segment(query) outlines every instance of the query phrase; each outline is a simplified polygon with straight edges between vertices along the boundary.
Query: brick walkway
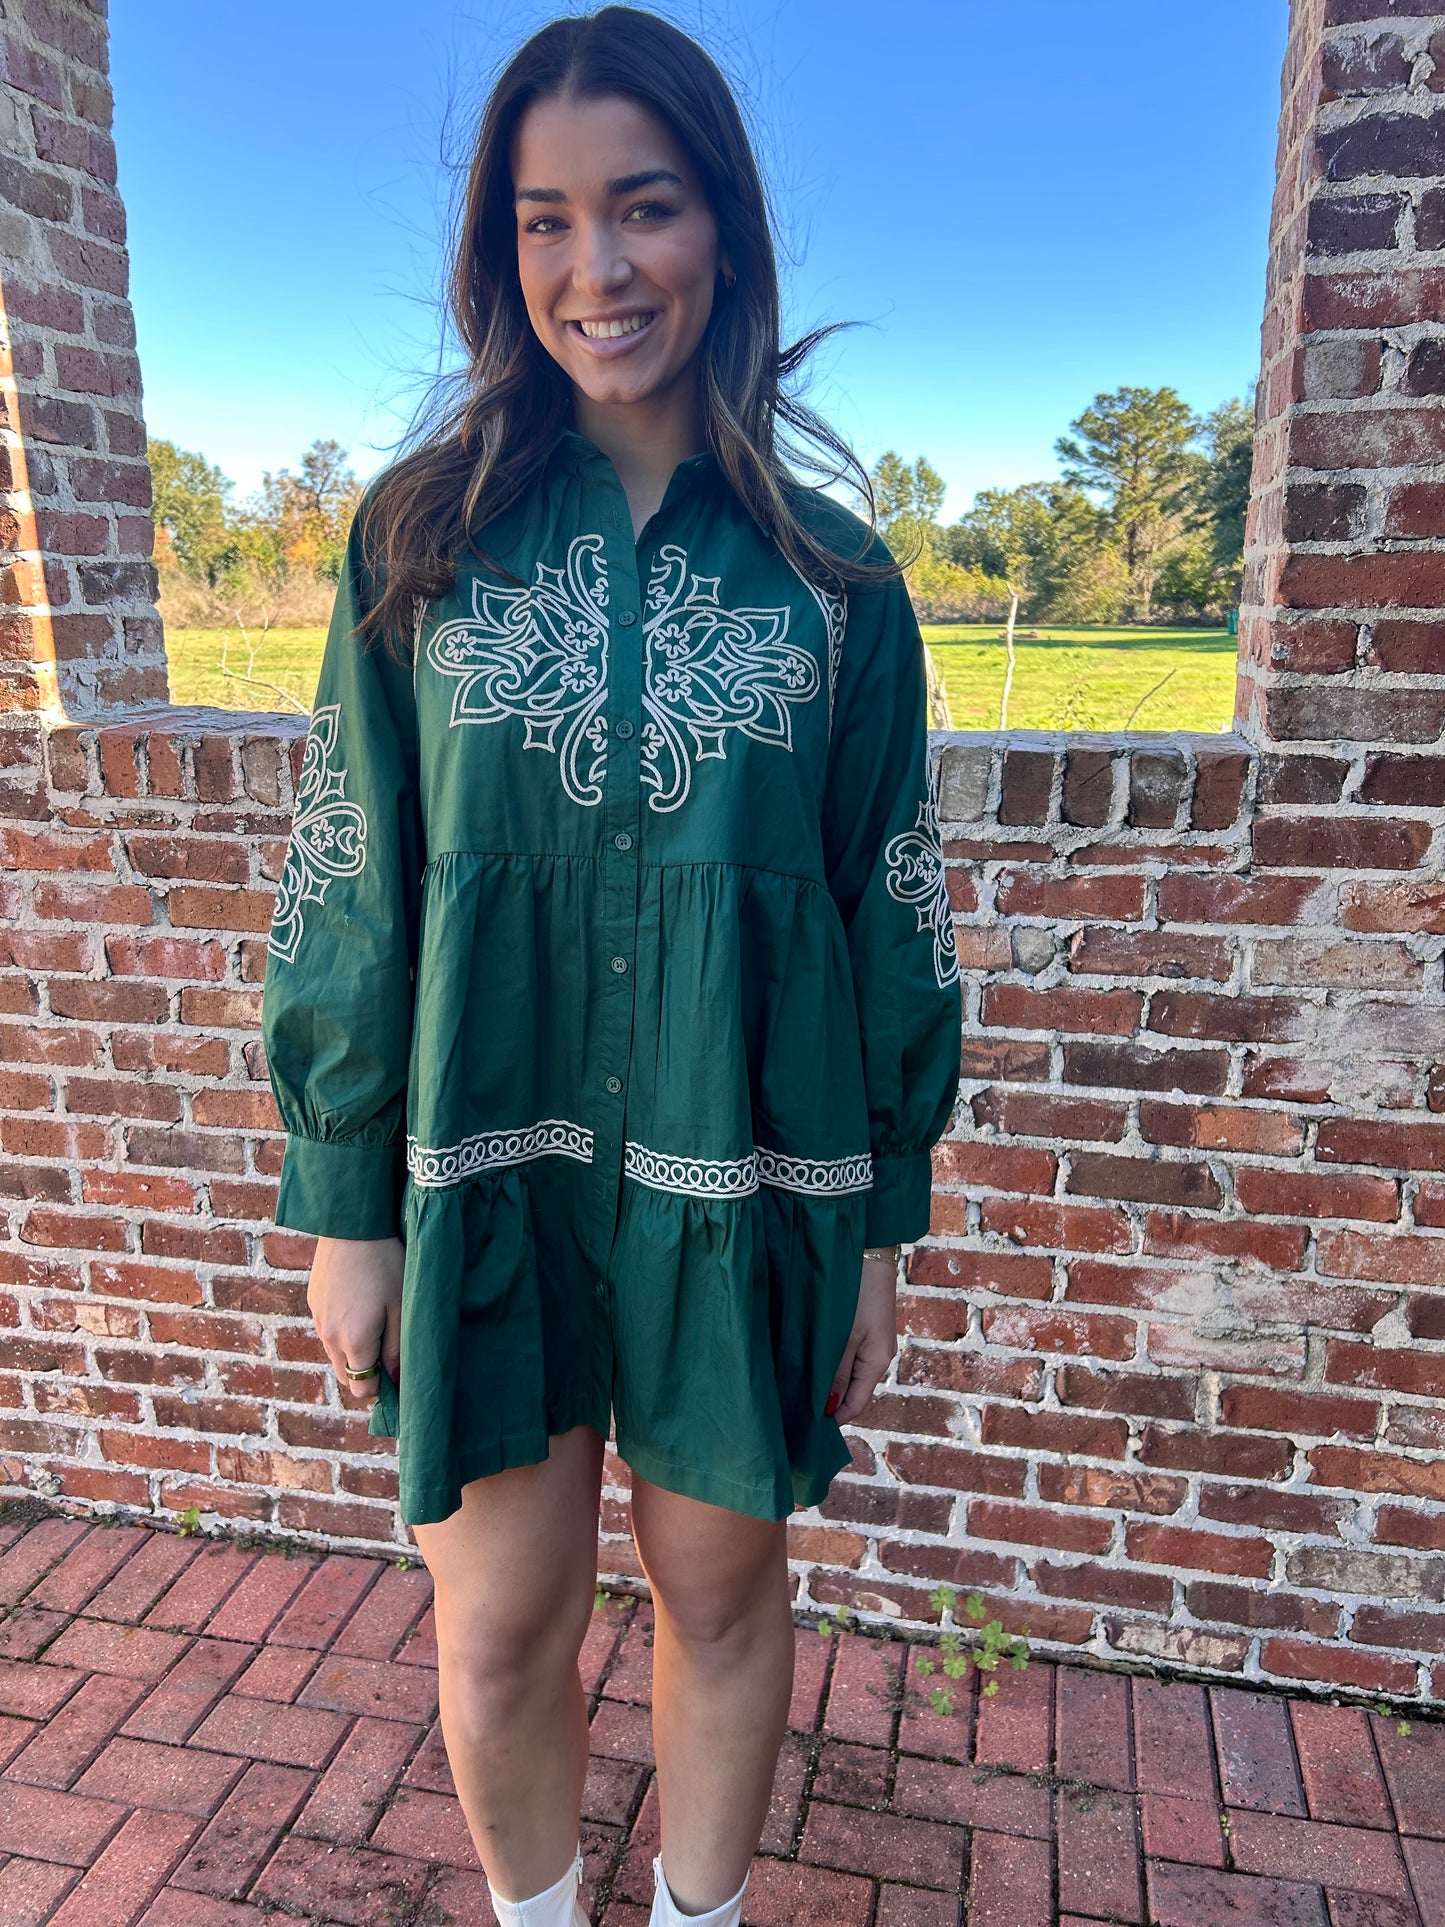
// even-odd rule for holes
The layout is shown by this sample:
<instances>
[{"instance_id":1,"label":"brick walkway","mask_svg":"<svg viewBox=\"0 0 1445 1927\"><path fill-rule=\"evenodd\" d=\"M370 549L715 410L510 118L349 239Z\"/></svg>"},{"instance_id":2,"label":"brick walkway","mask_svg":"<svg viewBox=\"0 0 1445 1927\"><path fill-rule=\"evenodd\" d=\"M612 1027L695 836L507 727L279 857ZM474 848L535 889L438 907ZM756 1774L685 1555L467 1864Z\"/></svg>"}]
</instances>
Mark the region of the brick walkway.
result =
<instances>
[{"instance_id":1,"label":"brick walkway","mask_svg":"<svg viewBox=\"0 0 1445 1927\"><path fill-rule=\"evenodd\" d=\"M494 1919L451 1786L436 1721L435 1654L426 1574L370 1558L257 1551L145 1530L55 1517L0 1531L0 1927L255 1927L279 1915L339 1927L478 1927ZM1084 1927L1100 1921L1194 1927L1445 1927L1445 1724L1415 1720L1409 1733L1364 1710L1033 1661L986 1700L969 1691L951 1717L933 1712L905 1644L801 1630L791 1731L746 1916L750 1927ZM590 1899L604 1927L645 1927L657 1819L649 1742L649 1609L619 1597L596 1613L582 1662L595 1710L585 1838Z\"/></svg>"}]
</instances>

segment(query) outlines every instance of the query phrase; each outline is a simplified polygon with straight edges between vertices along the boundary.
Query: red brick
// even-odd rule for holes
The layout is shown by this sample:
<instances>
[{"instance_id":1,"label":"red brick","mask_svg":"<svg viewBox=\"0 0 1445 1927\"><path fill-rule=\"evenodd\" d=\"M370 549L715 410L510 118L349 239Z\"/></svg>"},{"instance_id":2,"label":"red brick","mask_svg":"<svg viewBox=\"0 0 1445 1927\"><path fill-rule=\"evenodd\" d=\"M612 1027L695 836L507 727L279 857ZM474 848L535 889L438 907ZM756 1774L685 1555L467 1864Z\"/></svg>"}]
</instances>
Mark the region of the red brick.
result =
<instances>
[{"instance_id":1,"label":"red brick","mask_svg":"<svg viewBox=\"0 0 1445 1927\"><path fill-rule=\"evenodd\" d=\"M167 1533L144 1533L127 1528L118 1536L131 1549L126 1563L92 1601L89 1609L94 1616L124 1621L141 1618L198 1553L198 1544Z\"/></svg>"},{"instance_id":2,"label":"red brick","mask_svg":"<svg viewBox=\"0 0 1445 1927\"><path fill-rule=\"evenodd\" d=\"M430 1871L426 1863L361 1847L344 1854L332 1853L324 1843L291 1836L283 1841L252 1889L254 1899L292 1913L305 1909L352 1927L383 1927L385 1908L394 1917L399 1906L418 1908Z\"/></svg>"},{"instance_id":3,"label":"red brick","mask_svg":"<svg viewBox=\"0 0 1445 1927\"><path fill-rule=\"evenodd\" d=\"M1350 1825L1341 1827L1319 1821L1243 1811L1231 1814L1231 1843L1235 1867L1241 1871L1308 1880L1323 1885L1409 1899L1409 1885L1394 1835Z\"/></svg>"},{"instance_id":4,"label":"red brick","mask_svg":"<svg viewBox=\"0 0 1445 1927\"><path fill-rule=\"evenodd\" d=\"M1272 1565L1273 1547L1267 1538L1252 1534L1229 1535L1196 1530L1187 1526L1138 1521L1126 1524L1125 1540L1128 1556L1146 1563L1193 1568L1223 1574L1234 1574L1245 1577L1268 1578Z\"/></svg>"},{"instance_id":5,"label":"red brick","mask_svg":"<svg viewBox=\"0 0 1445 1927\"><path fill-rule=\"evenodd\" d=\"M1002 1669L996 1674L999 1689L996 1695L979 1698L974 1760L978 1766L1004 1768L1021 1774L1046 1771L1050 1762L1053 1688L1057 1669L1053 1665L1034 1660L1021 1671Z\"/></svg>"},{"instance_id":6,"label":"red brick","mask_svg":"<svg viewBox=\"0 0 1445 1927\"><path fill-rule=\"evenodd\" d=\"M1138 1783L1141 1791L1207 1798L1214 1796L1216 1781L1207 1699L1203 1687L1178 1681L1164 1681L1138 1677L1131 1682Z\"/></svg>"},{"instance_id":7,"label":"red brick","mask_svg":"<svg viewBox=\"0 0 1445 1927\"><path fill-rule=\"evenodd\" d=\"M124 1723L122 1730L127 1737L164 1742L177 1746L185 1741L250 1660L252 1649L239 1643L199 1638Z\"/></svg>"},{"instance_id":8,"label":"red brick","mask_svg":"<svg viewBox=\"0 0 1445 1927\"><path fill-rule=\"evenodd\" d=\"M1152 1861L1148 1872L1152 1917L1168 1927L1190 1927L1210 1918L1269 1923L1271 1927L1322 1927L1325 1918L1318 1889L1310 1885L1163 1861Z\"/></svg>"},{"instance_id":9,"label":"red brick","mask_svg":"<svg viewBox=\"0 0 1445 1927\"><path fill-rule=\"evenodd\" d=\"M1049 1927L1057 1917L1053 1904L1050 1846L1046 1841L1019 1838L1003 1833L980 1831L973 1836L966 1916L971 1927Z\"/></svg>"},{"instance_id":10,"label":"red brick","mask_svg":"<svg viewBox=\"0 0 1445 1927\"><path fill-rule=\"evenodd\" d=\"M388 1804L372 1838L375 1847L452 1866L471 1867L476 1865L476 1853L457 1798L403 1787Z\"/></svg>"},{"instance_id":11,"label":"red brick","mask_svg":"<svg viewBox=\"0 0 1445 1927\"><path fill-rule=\"evenodd\" d=\"M299 1708L232 1694L218 1703L192 1735L191 1745L282 1765L317 1768L326 1765L349 1726L349 1720L328 1710Z\"/></svg>"},{"instance_id":12,"label":"red brick","mask_svg":"<svg viewBox=\"0 0 1445 1927\"><path fill-rule=\"evenodd\" d=\"M889 1745L894 1729L893 1696L906 1650L900 1645L869 1640L856 1635L844 1635L838 1640L826 1710L825 1729L833 1737L862 1744Z\"/></svg>"},{"instance_id":13,"label":"red brick","mask_svg":"<svg viewBox=\"0 0 1445 1927\"><path fill-rule=\"evenodd\" d=\"M86 1679L59 1711L53 1713L6 1768L6 1778L26 1784L60 1790L69 1789L127 1716L145 1690L134 1682L99 1675Z\"/></svg>"},{"instance_id":14,"label":"red brick","mask_svg":"<svg viewBox=\"0 0 1445 1927\"><path fill-rule=\"evenodd\" d=\"M1370 1692L1391 1692L1404 1695L1414 1690L1414 1661L1341 1646L1318 1646L1309 1640L1265 1640L1260 1649L1261 1672L1288 1680L1306 1680L1366 1688Z\"/></svg>"},{"instance_id":15,"label":"red brick","mask_svg":"<svg viewBox=\"0 0 1445 1927\"><path fill-rule=\"evenodd\" d=\"M173 1876L172 1886L182 1890L188 1906L197 1907L196 1894L206 1893L223 1899L245 1893L286 1827L293 1820L313 1782L310 1773L271 1764L254 1764L246 1769L220 1813L198 1837L189 1855ZM206 1915L184 1915L185 1925Z\"/></svg>"},{"instance_id":16,"label":"red brick","mask_svg":"<svg viewBox=\"0 0 1445 1927\"><path fill-rule=\"evenodd\" d=\"M1141 1919L1141 1869L1132 1801L1100 1799L1094 1788L1061 1787L1056 1807L1060 1907L1123 1920Z\"/></svg>"},{"instance_id":17,"label":"red brick","mask_svg":"<svg viewBox=\"0 0 1445 1927\"><path fill-rule=\"evenodd\" d=\"M125 1808L111 1802L91 1799L79 1795L0 1781L0 1850L83 1868L91 1863L125 1817Z\"/></svg>"},{"instance_id":18,"label":"red brick","mask_svg":"<svg viewBox=\"0 0 1445 1927\"><path fill-rule=\"evenodd\" d=\"M1331 1382L1436 1398L1445 1397L1445 1353L1394 1350L1387 1347L1332 1339L1326 1346L1325 1377Z\"/></svg>"},{"instance_id":19,"label":"red brick","mask_svg":"<svg viewBox=\"0 0 1445 1927\"><path fill-rule=\"evenodd\" d=\"M382 1568L375 1585L355 1608L331 1644L332 1653L363 1659L390 1659L432 1599L432 1576L425 1571L404 1572L391 1565ZM590 1647L593 1632L609 1631L607 1645L611 1656L611 1627L608 1606L592 1620L583 1656Z\"/></svg>"},{"instance_id":20,"label":"red brick","mask_svg":"<svg viewBox=\"0 0 1445 1927\"><path fill-rule=\"evenodd\" d=\"M1128 1682L1123 1676L1072 1668L1058 1668L1055 1675L1058 1774L1061 1778L1126 1792L1132 1788L1129 1693Z\"/></svg>"},{"instance_id":21,"label":"red brick","mask_svg":"<svg viewBox=\"0 0 1445 1927\"><path fill-rule=\"evenodd\" d=\"M51 1909L77 1878L72 1867L16 1856L9 1859L0 1872L0 1919L17 1922L31 1922L49 1919Z\"/></svg>"},{"instance_id":22,"label":"red brick","mask_svg":"<svg viewBox=\"0 0 1445 1927\"><path fill-rule=\"evenodd\" d=\"M145 1628L117 1625L89 1619L73 1621L47 1653L48 1661L141 1681L154 1680L162 1676L185 1649L185 1639Z\"/></svg>"},{"instance_id":23,"label":"red brick","mask_svg":"<svg viewBox=\"0 0 1445 1927\"><path fill-rule=\"evenodd\" d=\"M296 1832L350 1845L362 1845L369 1839L397 1779L417 1745L414 1729L390 1719L359 1719L309 1799L296 1824Z\"/></svg>"},{"instance_id":24,"label":"red brick","mask_svg":"<svg viewBox=\"0 0 1445 1927\"><path fill-rule=\"evenodd\" d=\"M1223 1867L1225 1858L1219 1811L1212 1803L1179 1795L1144 1794L1140 1800L1142 1833L1145 1854L1152 1861L1185 1862L1192 1866Z\"/></svg>"},{"instance_id":25,"label":"red brick","mask_svg":"<svg viewBox=\"0 0 1445 1927\"><path fill-rule=\"evenodd\" d=\"M1215 1686L1210 1691L1224 1805L1234 1809L1252 1809L1283 1815L1303 1816L1307 1812L1286 1701L1277 1697Z\"/></svg>"},{"instance_id":26,"label":"red brick","mask_svg":"<svg viewBox=\"0 0 1445 1927\"><path fill-rule=\"evenodd\" d=\"M146 1623L164 1630L195 1633L202 1631L218 1607L251 1568L257 1555L241 1548L223 1545L204 1545L173 1586L146 1614Z\"/></svg>"},{"instance_id":27,"label":"red brick","mask_svg":"<svg viewBox=\"0 0 1445 1927\"><path fill-rule=\"evenodd\" d=\"M80 1541L40 1582L29 1595L30 1602L71 1613L80 1611L86 1603L120 1568L130 1556L133 1549L125 1534L100 1531L93 1531Z\"/></svg>"},{"instance_id":28,"label":"red brick","mask_svg":"<svg viewBox=\"0 0 1445 1927\"><path fill-rule=\"evenodd\" d=\"M905 1880L914 1885L957 1892L962 1876L964 1835L961 1829L928 1821L867 1812L857 1807L842 1807L817 1801L811 1803L798 1858L804 1863L831 1867L842 1871Z\"/></svg>"},{"instance_id":29,"label":"red brick","mask_svg":"<svg viewBox=\"0 0 1445 1927\"><path fill-rule=\"evenodd\" d=\"M1402 1734L1396 1721L1371 1714L1369 1721L1393 1800L1397 1824L1402 1834L1430 1835L1437 1841L1445 1837L1445 1755L1440 1744L1441 1729L1437 1726L1414 1727Z\"/></svg>"},{"instance_id":30,"label":"red brick","mask_svg":"<svg viewBox=\"0 0 1445 1927\"><path fill-rule=\"evenodd\" d=\"M0 1607L9 1606L24 1598L45 1574L86 1537L90 1529L87 1522L57 1518L43 1520L29 1529L0 1556Z\"/></svg>"},{"instance_id":31,"label":"red brick","mask_svg":"<svg viewBox=\"0 0 1445 1927\"><path fill-rule=\"evenodd\" d=\"M83 1794L133 1807L143 1807L204 1818L216 1810L240 1772L236 1763L222 1755L126 1737L113 1739L84 1773L75 1790Z\"/></svg>"},{"instance_id":32,"label":"red brick","mask_svg":"<svg viewBox=\"0 0 1445 1927\"><path fill-rule=\"evenodd\" d=\"M184 1851L196 1829L194 1821L179 1814L144 1811L133 1814L111 1844L51 1918L58 1927L114 1927L118 1921L130 1921L155 1894Z\"/></svg>"},{"instance_id":33,"label":"red brick","mask_svg":"<svg viewBox=\"0 0 1445 1927\"><path fill-rule=\"evenodd\" d=\"M968 1510L968 1532L980 1538L1053 1547L1058 1549L1099 1554L1105 1552L1114 1531L1108 1519L1050 1510L1045 1507L1004 1504L992 1499L971 1501Z\"/></svg>"}]
</instances>

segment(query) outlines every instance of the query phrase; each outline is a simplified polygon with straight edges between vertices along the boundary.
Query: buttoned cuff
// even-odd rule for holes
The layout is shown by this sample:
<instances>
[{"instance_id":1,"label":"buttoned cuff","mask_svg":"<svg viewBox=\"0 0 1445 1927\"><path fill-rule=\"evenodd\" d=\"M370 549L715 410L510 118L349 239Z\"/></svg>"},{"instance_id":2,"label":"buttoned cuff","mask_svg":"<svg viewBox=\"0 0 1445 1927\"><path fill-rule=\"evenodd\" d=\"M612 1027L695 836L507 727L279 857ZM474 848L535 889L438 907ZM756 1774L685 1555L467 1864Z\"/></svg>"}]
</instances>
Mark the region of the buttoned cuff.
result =
<instances>
[{"instance_id":1,"label":"buttoned cuff","mask_svg":"<svg viewBox=\"0 0 1445 1927\"><path fill-rule=\"evenodd\" d=\"M873 1186L868 1194L863 1241L869 1246L915 1242L927 1234L931 1218L932 1166L931 1152L927 1151L896 1157L873 1157Z\"/></svg>"},{"instance_id":2,"label":"buttoned cuff","mask_svg":"<svg viewBox=\"0 0 1445 1927\"><path fill-rule=\"evenodd\" d=\"M277 1226L320 1236L360 1240L400 1236L400 1204L404 1170L404 1142L373 1144L345 1140L327 1141L287 1136L274 1219Z\"/></svg>"}]
</instances>

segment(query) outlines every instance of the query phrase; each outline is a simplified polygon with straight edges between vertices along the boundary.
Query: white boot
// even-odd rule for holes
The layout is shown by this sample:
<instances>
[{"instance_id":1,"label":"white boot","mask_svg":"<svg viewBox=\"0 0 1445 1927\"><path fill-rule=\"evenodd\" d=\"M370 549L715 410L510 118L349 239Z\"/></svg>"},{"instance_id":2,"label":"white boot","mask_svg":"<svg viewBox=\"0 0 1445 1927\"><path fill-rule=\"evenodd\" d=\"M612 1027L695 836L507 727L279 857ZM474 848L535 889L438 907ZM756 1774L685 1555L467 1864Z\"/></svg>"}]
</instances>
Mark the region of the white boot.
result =
<instances>
[{"instance_id":1,"label":"white boot","mask_svg":"<svg viewBox=\"0 0 1445 1927\"><path fill-rule=\"evenodd\" d=\"M500 1927L590 1927L578 1897L583 1869L583 1859L579 1849L572 1865L560 1879L545 1891L525 1900L515 1902L502 1899L488 1882L492 1905Z\"/></svg>"},{"instance_id":2,"label":"white boot","mask_svg":"<svg viewBox=\"0 0 1445 1927\"><path fill-rule=\"evenodd\" d=\"M742 1903L748 1883L747 1876L736 1894L729 1900L703 1914L684 1914L676 1905L664 1876L661 1854L654 1858L655 1894L649 1927L740 1927Z\"/></svg>"}]
</instances>

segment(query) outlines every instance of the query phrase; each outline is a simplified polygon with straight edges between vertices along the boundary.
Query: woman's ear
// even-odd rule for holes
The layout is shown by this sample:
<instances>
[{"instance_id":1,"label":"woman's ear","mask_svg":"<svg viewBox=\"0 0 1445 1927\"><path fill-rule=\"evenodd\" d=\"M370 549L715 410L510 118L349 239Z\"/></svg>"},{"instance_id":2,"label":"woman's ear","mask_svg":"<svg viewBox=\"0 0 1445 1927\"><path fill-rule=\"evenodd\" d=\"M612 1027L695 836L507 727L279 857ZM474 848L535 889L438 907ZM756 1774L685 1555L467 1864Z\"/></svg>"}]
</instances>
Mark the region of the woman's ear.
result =
<instances>
[{"instance_id":1,"label":"woman's ear","mask_svg":"<svg viewBox=\"0 0 1445 1927\"><path fill-rule=\"evenodd\" d=\"M730 287L734 285L737 277L727 250L722 250L719 255L718 270L726 286Z\"/></svg>"}]
</instances>

